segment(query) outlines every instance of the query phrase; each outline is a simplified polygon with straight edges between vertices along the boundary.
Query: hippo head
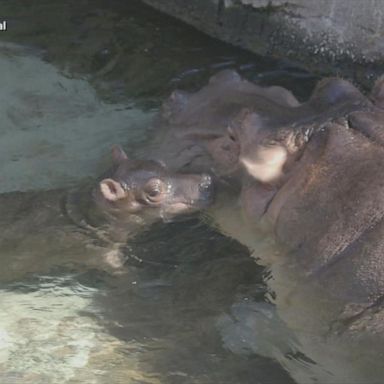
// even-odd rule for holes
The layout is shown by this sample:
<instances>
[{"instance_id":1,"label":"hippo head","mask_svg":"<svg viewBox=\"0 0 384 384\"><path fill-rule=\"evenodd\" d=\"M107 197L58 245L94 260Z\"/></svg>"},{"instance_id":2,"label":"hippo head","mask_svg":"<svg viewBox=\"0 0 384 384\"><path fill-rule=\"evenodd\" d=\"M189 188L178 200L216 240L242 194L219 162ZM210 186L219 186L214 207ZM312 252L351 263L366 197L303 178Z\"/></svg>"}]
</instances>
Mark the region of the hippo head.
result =
<instances>
[{"instance_id":1,"label":"hippo head","mask_svg":"<svg viewBox=\"0 0 384 384\"><path fill-rule=\"evenodd\" d=\"M161 163L151 160L131 160L120 147L114 147L112 152L115 168L111 176L100 181L94 191L94 195L96 203L102 211L116 218L129 221L134 217L144 223L152 222L158 219L169 220L181 214L190 213L205 207L212 201L213 190L211 178L208 174L184 174L172 173Z\"/></svg>"}]
</instances>

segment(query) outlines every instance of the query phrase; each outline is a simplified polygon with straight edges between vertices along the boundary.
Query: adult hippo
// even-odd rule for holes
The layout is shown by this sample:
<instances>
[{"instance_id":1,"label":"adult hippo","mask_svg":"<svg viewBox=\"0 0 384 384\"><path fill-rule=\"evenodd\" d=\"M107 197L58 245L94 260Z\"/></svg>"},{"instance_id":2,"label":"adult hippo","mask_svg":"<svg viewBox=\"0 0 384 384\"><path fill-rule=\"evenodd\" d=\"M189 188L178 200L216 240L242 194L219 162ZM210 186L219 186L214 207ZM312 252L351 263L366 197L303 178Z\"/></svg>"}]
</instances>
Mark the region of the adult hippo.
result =
<instances>
[{"instance_id":1,"label":"adult hippo","mask_svg":"<svg viewBox=\"0 0 384 384\"><path fill-rule=\"evenodd\" d=\"M175 91L164 104L157 122L158 133L148 150L174 170L178 168L199 171L213 170L219 183L219 199L209 212L221 230L256 250L256 257L271 268L273 278L268 281L276 294L277 309L289 326L297 332L305 354L324 367L317 377L322 382L381 382L384 375L378 355L384 353L381 342L375 344L377 334L384 335L382 314L384 264L382 255L384 186L383 170L384 162L384 136L381 127L384 117L384 80L379 78L368 98L349 82L336 78L320 80L308 101L300 103L289 90L279 87L261 87L241 78L236 72L226 70L212 77L207 85L195 93ZM277 240L278 248L260 250L260 233L269 233ZM377 348L358 350L355 340ZM239 214L238 193L245 219ZM309 375L300 380L310 382Z\"/></svg>"},{"instance_id":2,"label":"adult hippo","mask_svg":"<svg viewBox=\"0 0 384 384\"><path fill-rule=\"evenodd\" d=\"M171 172L162 164L152 160L130 160L120 147L115 147L112 154L115 165L103 180L71 191L61 190L26 192L12 192L0 195L0 247L2 255L1 282L17 279L28 273L43 273L58 267L75 268L91 267L113 271L120 270L124 262L123 248L129 238L158 220L170 220L179 215L193 212L205 207L211 202L213 194L211 177L206 174L184 174Z\"/></svg>"},{"instance_id":3,"label":"adult hippo","mask_svg":"<svg viewBox=\"0 0 384 384\"><path fill-rule=\"evenodd\" d=\"M335 103L320 113L315 112L312 119L308 114L303 119L298 115L292 120L269 115L256 106L243 110L230 122L227 137L220 140L228 140L238 155L230 169L235 169L240 164L244 169L241 197L241 203L247 223L241 235L236 225L228 230L232 235L246 241L250 247L258 248L254 233L260 229L270 231L278 242L279 252L258 252L257 257L270 266L273 278L269 282L275 291L277 308L281 316L298 334L306 355L324 367L320 382L360 382L381 383L384 377L382 364L384 332L384 142L383 78L378 80L369 96L365 97L349 83L338 79L328 79L322 81L308 102L293 108L297 114L300 108L308 112L319 93Z\"/></svg>"},{"instance_id":4,"label":"adult hippo","mask_svg":"<svg viewBox=\"0 0 384 384\"><path fill-rule=\"evenodd\" d=\"M207 85L195 93L175 91L164 104L158 120L158 134L150 147L152 156L162 159L170 168L201 170L213 169L218 177L235 175L242 185L242 205L249 222L262 222L272 228L278 238L295 256L288 259L300 261L306 275L323 275L340 257L342 250L356 248L356 242L368 227L375 222L381 204L380 159L384 137L380 128L384 112L382 108L384 96L383 78L377 81L369 97L365 96L349 82L338 78L331 78L320 81L307 101L300 103L289 90L277 86L261 87L242 78L234 71L225 70L212 77ZM380 289L374 294L368 289L367 294L362 287L355 292L352 286L344 293L356 298L370 296L369 304L380 296ZM357 279L339 276L338 280L346 285L348 280L358 286ZM239 163L243 166L248 176L244 179L239 173ZM224 226L230 228L234 220L225 220ZM226 228L226 231L239 238L240 234ZM375 281L381 287L380 278Z\"/></svg>"}]
</instances>

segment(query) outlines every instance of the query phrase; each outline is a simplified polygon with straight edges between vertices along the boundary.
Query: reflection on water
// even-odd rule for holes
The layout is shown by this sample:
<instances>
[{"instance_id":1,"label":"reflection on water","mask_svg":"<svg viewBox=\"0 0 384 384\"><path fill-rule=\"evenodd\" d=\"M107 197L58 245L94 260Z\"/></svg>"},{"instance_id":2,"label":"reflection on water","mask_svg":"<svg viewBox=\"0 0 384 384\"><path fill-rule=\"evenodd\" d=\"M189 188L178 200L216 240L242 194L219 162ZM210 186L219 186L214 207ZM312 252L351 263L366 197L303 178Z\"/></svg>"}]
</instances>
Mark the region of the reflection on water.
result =
<instances>
[{"instance_id":1,"label":"reflection on water","mask_svg":"<svg viewBox=\"0 0 384 384\"><path fill-rule=\"evenodd\" d=\"M144 233L131 242L127 256L139 256L142 262L138 262L136 257L115 275L92 269L82 272L74 272L58 266L49 274L28 276L15 282L2 285L1 302L7 310L0 317L1 340L0 349L1 378L6 382L46 383L79 382L107 382L168 383L232 383L236 382L253 383L257 375L259 382L284 383L291 382L284 372L271 360L262 358L264 347L259 343L260 357L251 348L247 354L236 354L223 338L235 338L236 332L224 328L223 320L234 301L239 306L264 301L267 293L261 278L263 269L255 264L244 247L218 234L195 219L188 222L154 226L150 233ZM274 348L282 348L282 353L290 352L289 347L280 339L281 325L274 321L275 328L264 324L264 331L269 327L269 334L274 335L277 342ZM236 321L246 323L246 316L237 310ZM259 308L270 311L266 303ZM257 336L251 339L257 344Z\"/></svg>"},{"instance_id":2,"label":"reflection on water","mask_svg":"<svg viewBox=\"0 0 384 384\"><path fill-rule=\"evenodd\" d=\"M293 360L306 369L314 363L299 356L298 343L276 314L263 278L265 271L250 258L248 250L196 220L184 223L158 224L131 241L124 250L128 263L114 271L105 270L95 262L88 263L93 253L110 250L95 247L79 229L66 222L55 205L55 194L17 194L0 196L2 213L0 220L0 254L2 264L0 300L3 310L0 316L0 381L6 383L208 383L292 383L283 361ZM38 190L72 186L87 177L96 175L107 165L106 152L112 143L120 143L132 149L141 145L151 134L150 120L165 96L174 88L195 89L201 86L213 72L225 68L234 68L261 84L280 84L295 90L300 98L307 96L316 78L285 63L254 56L210 39L201 34L147 8L136 1L82 1L22 0L15 2L0 0L0 13L8 22L8 31L0 35L0 67L3 77L0 93L2 123L0 129L0 192ZM36 212L38 197L47 200L46 211L55 217ZM16 268L7 270L7 259Z\"/></svg>"},{"instance_id":3,"label":"reflection on water","mask_svg":"<svg viewBox=\"0 0 384 384\"><path fill-rule=\"evenodd\" d=\"M32 382L36 383L57 382L65 382L73 377L76 368L82 368L87 365L90 353L98 344L113 342L94 321L76 316L78 312L91 307L91 301L97 289L83 285L75 281L76 276L67 275L62 277L44 276L36 277L34 281L26 281L12 284L1 291L1 302L6 311L0 315L1 333L1 362L2 370L0 374L1 382L7 383L14 382Z\"/></svg>"}]
</instances>

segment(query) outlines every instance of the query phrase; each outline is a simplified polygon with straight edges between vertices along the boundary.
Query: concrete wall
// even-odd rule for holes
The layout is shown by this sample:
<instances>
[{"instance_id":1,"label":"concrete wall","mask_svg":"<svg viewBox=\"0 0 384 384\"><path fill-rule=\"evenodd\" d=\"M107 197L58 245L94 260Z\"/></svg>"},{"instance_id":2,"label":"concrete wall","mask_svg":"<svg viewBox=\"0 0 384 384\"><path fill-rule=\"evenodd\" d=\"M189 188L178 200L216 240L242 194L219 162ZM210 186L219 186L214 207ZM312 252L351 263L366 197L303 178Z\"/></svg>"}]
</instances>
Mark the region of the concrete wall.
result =
<instances>
[{"instance_id":1,"label":"concrete wall","mask_svg":"<svg viewBox=\"0 0 384 384\"><path fill-rule=\"evenodd\" d=\"M382 71L384 60L384 0L143 0L144 2L178 18L213 36L260 54L287 57L303 64L312 69L324 72L334 71L341 67L341 71L352 70L355 76L369 77L371 72Z\"/></svg>"}]
</instances>

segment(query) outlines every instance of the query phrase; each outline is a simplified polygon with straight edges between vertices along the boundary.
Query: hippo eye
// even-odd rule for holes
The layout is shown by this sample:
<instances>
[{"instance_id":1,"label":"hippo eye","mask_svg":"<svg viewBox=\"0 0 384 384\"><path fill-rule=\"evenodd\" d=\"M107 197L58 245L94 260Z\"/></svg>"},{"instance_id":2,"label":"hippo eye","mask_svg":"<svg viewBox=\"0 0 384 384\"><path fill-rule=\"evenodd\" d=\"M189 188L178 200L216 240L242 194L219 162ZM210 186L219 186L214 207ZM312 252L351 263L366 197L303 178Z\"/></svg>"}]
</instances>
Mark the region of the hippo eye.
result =
<instances>
[{"instance_id":1,"label":"hippo eye","mask_svg":"<svg viewBox=\"0 0 384 384\"><path fill-rule=\"evenodd\" d=\"M147 201L156 203L162 200L165 190L165 184L159 179L150 179L146 184L144 188L144 194Z\"/></svg>"}]
</instances>

